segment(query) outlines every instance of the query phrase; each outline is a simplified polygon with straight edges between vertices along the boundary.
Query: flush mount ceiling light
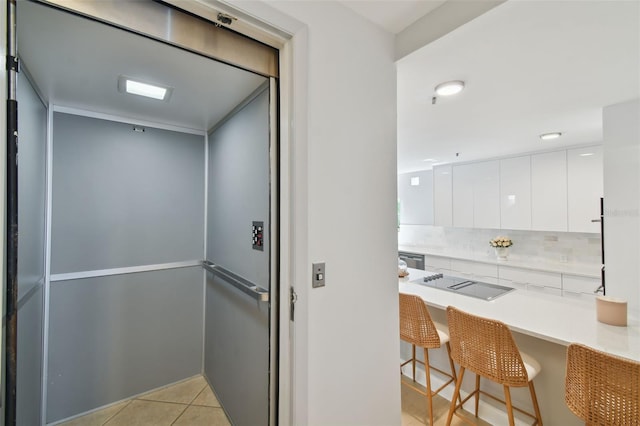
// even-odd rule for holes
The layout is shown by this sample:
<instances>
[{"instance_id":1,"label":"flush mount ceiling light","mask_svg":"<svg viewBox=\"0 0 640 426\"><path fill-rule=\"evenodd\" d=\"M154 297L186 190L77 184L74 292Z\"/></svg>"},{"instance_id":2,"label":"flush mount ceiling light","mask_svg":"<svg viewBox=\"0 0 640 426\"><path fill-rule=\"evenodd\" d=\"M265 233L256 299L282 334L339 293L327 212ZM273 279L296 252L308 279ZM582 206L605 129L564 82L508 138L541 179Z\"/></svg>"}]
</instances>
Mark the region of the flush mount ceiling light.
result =
<instances>
[{"instance_id":1,"label":"flush mount ceiling light","mask_svg":"<svg viewBox=\"0 0 640 426\"><path fill-rule=\"evenodd\" d=\"M551 140L559 138L563 134L560 132L553 132L549 133L542 134L538 137L543 140Z\"/></svg>"},{"instance_id":2,"label":"flush mount ceiling light","mask_svg":"<svg viewBox=\"0 0 640 426\"><path fill-rule=\"evenodd\" d=\"M441 83L436 86L434 90L435 90L436 95L441 96L449 96L457 94L463 90L465 86L464 82L460 80L450 81Z\"/></svg>"},{"instance_id":3,"label":"flush mount ceiling light","mask_svg":"<svg viewBox=\"0 0 640 426\"><path fill-rule=\"evenodd\" d=\"M171 87L148 83L140 81L140 80L121 75L118 79L118 90L122 93L126 93L164 101L168 101L172 93L173 89Z\"/></svg>"},{"instance_id":4,"label":"flush mount ceiling light","mask_svg":"<svg viewBox=\"0 0 640 426\"><path fill-rule=\"evenodd\" d=\"M431 158L427 158L422 161L424 162L430 162L434 163L439 161L436 159Z\"/></svg>"}]
</instances>

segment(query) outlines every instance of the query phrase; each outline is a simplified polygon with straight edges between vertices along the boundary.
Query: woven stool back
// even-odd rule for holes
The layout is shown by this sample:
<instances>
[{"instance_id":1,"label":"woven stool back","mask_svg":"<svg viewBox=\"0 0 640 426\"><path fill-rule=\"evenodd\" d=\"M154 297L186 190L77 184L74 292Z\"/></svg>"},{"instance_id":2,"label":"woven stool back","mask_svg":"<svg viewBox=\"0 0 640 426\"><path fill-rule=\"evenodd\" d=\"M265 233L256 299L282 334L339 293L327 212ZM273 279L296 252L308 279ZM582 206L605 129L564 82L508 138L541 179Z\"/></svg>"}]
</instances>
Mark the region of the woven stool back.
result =
<instances>
[{"instance_id":1,"label":"woven stool back","mask_svg":"<svg viewBox=\"0 0 640 426\"><path fill-rule=\"evenodd\" d=\"M414 345L426 348L439 348L441 344L437 330L432 320L424 302L419 296L400 293L399 303L400 311L400 335L401 339Z\"/></svg>"},{"instance_id":2,"label":"woven stool back","mask_svg":"<svg viewBox=\"0 0 640 426\"><path fill-rule=\"evenodd\" d=\"M511 386L528 386L528 378L526 370L519 351L507 326L502 322L472 315L449 306L447 311L452 359L461 366L500 384Z\"/></svg>"},{"instance_id":3,"label":"woven stool back","mask_svg":"<svg viewBox=\"0 0 640 426\"><path fill-rule=\"evenodd\" d=\"M565 387L565 401L570 410L589 425L640 425L640 363L601 352L580 344L571 344L568 349L567 356L567 367Z\"/></svg>"}]
</instances>

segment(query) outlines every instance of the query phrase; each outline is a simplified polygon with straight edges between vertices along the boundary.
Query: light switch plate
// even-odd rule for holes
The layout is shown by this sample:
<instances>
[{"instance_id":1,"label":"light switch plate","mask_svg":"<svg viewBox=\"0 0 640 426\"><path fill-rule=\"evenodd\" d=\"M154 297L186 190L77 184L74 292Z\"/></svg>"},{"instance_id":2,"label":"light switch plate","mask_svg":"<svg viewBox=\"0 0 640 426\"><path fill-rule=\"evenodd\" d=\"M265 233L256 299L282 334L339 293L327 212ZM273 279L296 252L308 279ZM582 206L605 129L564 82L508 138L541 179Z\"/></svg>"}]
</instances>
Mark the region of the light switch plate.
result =
<instances>
[{"instance_id":1,"label":"light switch plate","mask_svg":"<svg viewBox=\"0 0 640 426\"><path fill-rule=\"evenodd\" d=\"M312 263L312 288L323 287L325 286L325 281L326 277L325 274L325 263L324 262L320 263Z\"/></svg>"}]
</instances>

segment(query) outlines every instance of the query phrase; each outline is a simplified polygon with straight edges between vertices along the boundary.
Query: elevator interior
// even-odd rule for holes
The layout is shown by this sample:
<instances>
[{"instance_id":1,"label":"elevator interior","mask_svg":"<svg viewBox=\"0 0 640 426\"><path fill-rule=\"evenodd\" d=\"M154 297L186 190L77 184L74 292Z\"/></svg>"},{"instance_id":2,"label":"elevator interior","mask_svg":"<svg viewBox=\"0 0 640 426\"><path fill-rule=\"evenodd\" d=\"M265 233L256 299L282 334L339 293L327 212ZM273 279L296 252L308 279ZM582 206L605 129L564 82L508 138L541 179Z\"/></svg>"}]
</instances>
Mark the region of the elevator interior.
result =
<instances>
[{"instance_id":1,"label":"elevator interior","mask_svg":"<svg viewBox=\"0 0 640 426\"><path fill-rule=\"evenodd\" d=\"M141 393L204 373L234 425L269 424L273 403L273 367L271 311L275 297L272 261L275 241L271 240L275 170L273 155L273 83L269 78L129 32L31 1L18 2L17 40L21 69L18 79L19 147L18 356L17 404L19 425L54 424ZM123 92L122 81L127 78L170 88L170 100L155 100Z\"/></svg>"}]
</instances>

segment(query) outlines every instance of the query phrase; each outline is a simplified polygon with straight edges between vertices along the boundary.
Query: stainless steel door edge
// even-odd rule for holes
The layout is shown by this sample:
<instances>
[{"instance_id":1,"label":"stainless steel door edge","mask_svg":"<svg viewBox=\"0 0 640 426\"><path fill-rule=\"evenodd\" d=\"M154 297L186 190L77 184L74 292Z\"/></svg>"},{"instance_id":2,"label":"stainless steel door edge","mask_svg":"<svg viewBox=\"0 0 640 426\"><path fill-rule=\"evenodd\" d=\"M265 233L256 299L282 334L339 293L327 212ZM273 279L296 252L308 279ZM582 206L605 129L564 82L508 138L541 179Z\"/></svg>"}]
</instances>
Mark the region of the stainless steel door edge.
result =
<instances>
[{"instance_id":1,"label":"stainless steel door edge","mask_svg":"<svg viewBox=\"0 0 640 426\"><path fill-rule=\"evenodd\" d=\"M42 3L57 7L165 42L173 45L267 77L278 77L278 50L213 23L151 0L138 0L134 1L112 0L89 1L85 0L36 0Z\"/></svg>"}]
</instances>

